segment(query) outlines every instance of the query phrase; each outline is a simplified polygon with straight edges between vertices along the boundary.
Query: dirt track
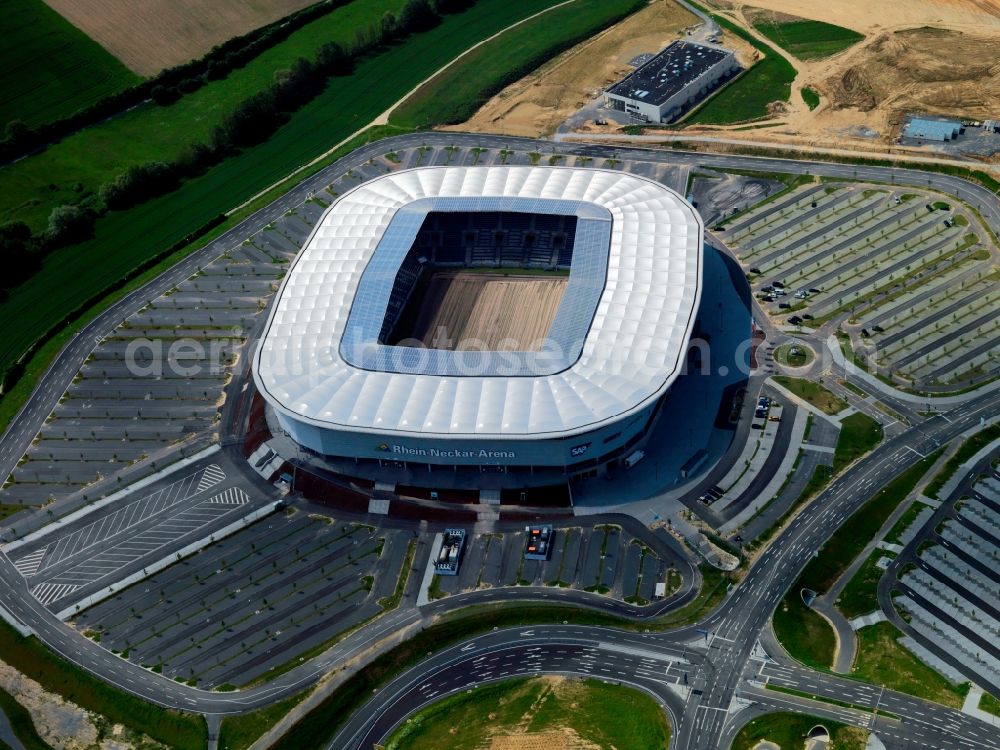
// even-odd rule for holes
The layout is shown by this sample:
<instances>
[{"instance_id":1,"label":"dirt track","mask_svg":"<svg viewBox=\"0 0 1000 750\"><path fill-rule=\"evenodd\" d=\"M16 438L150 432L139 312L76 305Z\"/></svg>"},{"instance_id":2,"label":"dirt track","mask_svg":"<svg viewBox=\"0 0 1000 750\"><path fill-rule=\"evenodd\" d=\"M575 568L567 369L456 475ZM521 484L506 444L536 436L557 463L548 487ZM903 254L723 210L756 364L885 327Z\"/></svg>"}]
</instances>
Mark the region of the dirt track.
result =
<instances>
[{"instance_id":1,"label":"dirt track","mask_svg":"<svg viewBox=\"0 0 1000 750\"><path fill-rule=\"evenodd\" d=\"M436 274L431 280L423 300L423 306L411 336L432 348L452 350L489 349L502 348L513 351L535 351L547 332L561 300L567 281L567 277L506 276L478 273L446 272Z\"/></svg>"}]
</instances>

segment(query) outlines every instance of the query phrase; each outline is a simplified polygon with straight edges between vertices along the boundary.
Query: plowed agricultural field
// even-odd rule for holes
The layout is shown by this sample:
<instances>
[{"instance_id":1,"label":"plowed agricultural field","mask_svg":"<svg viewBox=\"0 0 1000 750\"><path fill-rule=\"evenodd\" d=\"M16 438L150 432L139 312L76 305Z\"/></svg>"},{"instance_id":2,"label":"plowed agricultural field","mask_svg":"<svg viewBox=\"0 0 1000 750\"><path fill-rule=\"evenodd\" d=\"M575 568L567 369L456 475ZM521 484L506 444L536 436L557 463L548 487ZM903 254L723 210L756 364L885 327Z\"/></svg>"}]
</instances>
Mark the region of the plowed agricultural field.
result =
<instances>
[{"instance_id":1,"label":"plowed agricultural field","mask_svg":"<svg viewBox=\"0 0 1000 750\"><path fill-rule=\"evenodd\" d=\"M276 20L311 4L313 0L148 0L139 3L133 0L46 0L47 4L118 58L136 73L146 76L201 56L215 45Z\"/></svg>"}]
</instances>

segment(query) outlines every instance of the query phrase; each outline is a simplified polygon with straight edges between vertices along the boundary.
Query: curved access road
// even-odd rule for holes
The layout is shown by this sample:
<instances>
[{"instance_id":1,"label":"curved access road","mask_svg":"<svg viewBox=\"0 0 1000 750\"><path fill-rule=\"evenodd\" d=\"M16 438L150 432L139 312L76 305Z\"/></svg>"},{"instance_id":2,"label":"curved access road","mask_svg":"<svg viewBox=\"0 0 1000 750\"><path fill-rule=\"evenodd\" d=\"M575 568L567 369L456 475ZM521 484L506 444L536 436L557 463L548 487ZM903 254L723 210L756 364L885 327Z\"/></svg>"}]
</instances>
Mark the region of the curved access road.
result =
<instances>
[{"instance_id":1,"label":"curved access road","mask_svg":"<svg viewBox=\"0 0 1000 750\"><path fill-rule=\"evenodd\" d=\"M952 194L978 208L990 223L1000 227L1000 202L989 190L957 177L893 167L872 167L760 157L737 156L550 142L500 136L453 133L425 133L395 137L367 145L317 173L154 280L131 293L86 325L59 354L30 399L0 440L0 469L6 475L17 463L94 346L122 320L226 250L301 203L345 171L387 151L414 147L456 145L543 151L596 158L631 158L682 166L703 166L814 174L934 188ZM851 468L794 521L703 626L717 633L711 655L718 677L699 694L690 694L678 734L679 747L713 747L721 732L740 672L760 628L811 554L870 493L917 460L918 456L975 424L979 417L998 413L1000 394L982 396L973 393L948 413L901 433ZM231 693L214 693L174 682L115 656L56 619L33 598L6 556L0 556L0 571L9 583L0 592L0 603L56 653L122 689L163 706L207 713L241 713L273 702L315 682L332 668L364 653L382 637L420 621L422 615L412 610L394 612L346 639L326 653L287 672L269 684ZM686 628L676 637L697 637L696 628Z\"/></svg>"}]
</instances>

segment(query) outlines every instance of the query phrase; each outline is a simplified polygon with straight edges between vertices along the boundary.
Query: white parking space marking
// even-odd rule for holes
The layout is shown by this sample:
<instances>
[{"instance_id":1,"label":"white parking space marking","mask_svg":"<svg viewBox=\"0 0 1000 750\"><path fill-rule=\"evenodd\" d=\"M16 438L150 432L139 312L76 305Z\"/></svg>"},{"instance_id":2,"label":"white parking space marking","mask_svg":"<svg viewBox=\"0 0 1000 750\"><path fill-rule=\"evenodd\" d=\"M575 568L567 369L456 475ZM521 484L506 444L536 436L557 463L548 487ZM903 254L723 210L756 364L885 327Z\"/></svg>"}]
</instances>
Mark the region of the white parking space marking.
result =
<instances>
[{"instance_id":1,"label":"white parking space marking","mask_svg":"<svg viewBox=\"0 0 1000 750\"><path fill-rule=\"evenodd\" d=\"M37 570L48 548L48 545L24 557L19 559L15 562L15 566L23 576L28 577L34 574Z\"/></svg>"},{"instance_id":2,"label":"white parking space marking","mask_svg":"<svg viewBox=\"0 0 1000 750\"><path fill-rule=\"evenodd\" d=\"M31 593L44 605L62 598L76 590L80 586L70 583L55 584L49 583L44 583L34 586Z\"/></svg>"},{"instance_id":3,"label":"white parking space marking","mask_svg":"<svg viewBox=\"0 0 1000 750\"><path fill-rule=\"evenodd\" d=\"M225 490L221 493L210 498L209 502L227 504L245 504L249 499L246 493L241 489L237 487L232 487Z\"/></svg>"},{"instance_id":4,"label":"white parking space marking","mask_svg":"<svg viewBox=\"0 0 1000 750\"><path fill-rule=\"evenodd\" d=\"M205 469L196 491L200 493L221 482L226 477L224 472L219 466L212 464Z\"/></svg>"},{"instance_id":5,"label":"white parking space marking","mask_svg":"<svg viewBox=\"0 0 1000 750\"><path fill-rule=\"evenodd\" d=\"M239 512L240 507L250 501L248 494L239 488L228 488L219 494L198 503L158 522L154 526L124 540L53 576L44 582L37 584L33 590L43 603L48 604L64 597L81 587L117 573L127 566L189 535L193 536L201 529L234 511Z\"/></svg>"},{"instance_id":6,"label":"white parking space marking","mask_svg":"<svg viewBox=\"0 0 1000 750\"><path fill-rule=\"evenodd\" d=\"M67 535L45 548L52 553L40 557L37 562L32 559L22 571L21 561L31 558L38 553L33 552L14 561L25 576L34 575L66 558L77 554L116 535L157 514L216 485L225 478L225 472L218 466L213 464L182 478L111 513Z\"/></svg>"}]
</instances>

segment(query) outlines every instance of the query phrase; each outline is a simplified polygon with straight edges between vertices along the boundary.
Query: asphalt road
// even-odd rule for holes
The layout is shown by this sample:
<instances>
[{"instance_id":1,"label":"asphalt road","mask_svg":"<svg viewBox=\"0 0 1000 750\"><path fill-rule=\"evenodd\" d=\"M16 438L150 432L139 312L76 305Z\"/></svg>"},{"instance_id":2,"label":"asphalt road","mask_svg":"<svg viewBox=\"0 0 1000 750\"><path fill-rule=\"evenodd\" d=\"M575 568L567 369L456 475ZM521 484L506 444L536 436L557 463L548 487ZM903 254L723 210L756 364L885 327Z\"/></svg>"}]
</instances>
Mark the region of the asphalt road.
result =
<instances>
[{"instance_id":1,"label":"asphalt road","mask_svg":"<svg viewBox=\"0 0 1000 750\"><path fill-rule=\"evenodd\" d=\"M947 414L902 432L845 472L788 527L716 611L700 626L713 632L701 677L704 685L688 695L677 728L676 747L716 749L723 734L732 701L761 628L813 553L872 492L940 444L1000 409L1000 393L969 400ZM388 151L428 144L503 148L652 161L684 167L696 165L822 175L933 188L952 194L977 208L991 225L1000 227L1000 202L989 190L952 176L900 168L855 166L834 163L574 144L561 144L498 136L430 133L397 137L365 146L307 180L282 197L145 286L134 291L82 329L62 351L0 441L0 469L6 475L18 461L99 338L107 334L115 324L196 271L198 267L277 218L348 169ZM177 683L120 659L59 622L33 598L6 556L1 556L0 569L9 584L0 591L0 602L60 655L125 690L165 706L208 713L235 713L266 705L315 681L329 668L366 649L383 636L420 619L413 610L395 612L338 645L336 649L289 672L268 685L231 693L213 693ZM693 627L654 637L655 649L676 649L681 642L699 638L698 628ZM351 721L372 721L377 713L370 704ZM592 640L597 634L588 629L579 635ZM398 679L385 690L399 689ZM970 734L968 746L979 746Z\"/></svg>"},{"instance_id":2,"label":"asphalt road","mask_svg":"<svg viewBox=\"0 0 1000 750\"><path fill-rule=\"evenodd\" d=\"M545 654L558 654L557 646L608 641L608 633L641 641L646 652L670 655L685 647L703 652L704 660L690 677L690 687L676 731L675 747L713 750L719 747L737 691L746 692L751 653L771 615L813 555L849 515L859 508L875 491L942 444L1000 409L1000 394L988 394L960 406L945 417L938 416L891 439L846 470L799 515L759 559L719 607L701 623L661 634L637 635L594 627L531 627L532 639L544 633ZM792 665L782 667L786 686L835 700L874 707L874 702L902 719L884 730L913 747L995 747L992 728L962 713L901 694ZM330 748L368 748L392 729L384 717L414 710L442 695L441 689L432 695L413 690L415 685L434 680L435 674L465 649L481 656L482 636L435 655L383 688L333 739ZM524 645L525 630L510 629L489 636L489 654ZM482 681L500 677L497 673L484 676L469 663L463 675L450 672L443 686L461 690ZM575 674L587 673L572 668L568 657L551 665L556 671ZM620 669L607 664L611 678L634 667L621 662ZM621 681L653 689L632 677Z\"/></svg>"}]
</instances>

